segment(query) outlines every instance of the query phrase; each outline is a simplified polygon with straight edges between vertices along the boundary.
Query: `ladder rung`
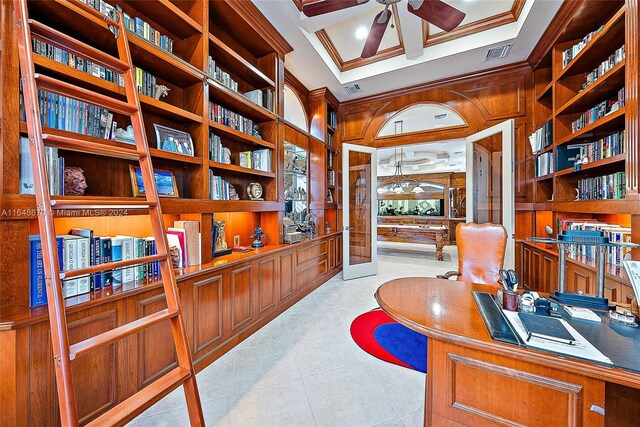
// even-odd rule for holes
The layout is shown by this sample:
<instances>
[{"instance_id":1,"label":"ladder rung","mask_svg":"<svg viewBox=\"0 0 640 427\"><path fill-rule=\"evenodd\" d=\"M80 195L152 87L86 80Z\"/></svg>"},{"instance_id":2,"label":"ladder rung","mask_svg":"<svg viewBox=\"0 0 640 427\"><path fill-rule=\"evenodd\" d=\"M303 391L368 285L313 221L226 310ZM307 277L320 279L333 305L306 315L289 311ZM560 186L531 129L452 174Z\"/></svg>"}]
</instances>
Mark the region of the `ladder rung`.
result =
<instances>
[{"instance_id":1,"label":"ladder rung","mask_svg":"<svg viewBox=\"0 0 640 427\"><path fill-rule=\"evenodd\" d=\"M128 64L91 46L73 38L46 25L30 18L29 22L32 32L47 38L49 43L56 45L60 48L72 53L87 57L97 64L121 74L129 70Z\"/></svg>"},{"instance_id":2,"label":"ladder rung","mask_svg":"<svg viewBox=\"0 0 640 427\"><path fill-rule=\"evenodd\" d=\"M92 142L77 138L73 138L54 134L43 134L42 137L46 145L52 145L63 149L88 153L98 155L130 160L139 160L147 156L145 152L134 150Z\"/></svg>"},{"instance_id":3,"label":"ladder rung","mask_svg":"<svg viewBox=\"0 0 640 427\"><path fill-rule=\"evenodd\" d=\"M130 115L137 111L136 107L132 106L126 102L117 100L110 97L67 83L39 73L35 73L34 76L38 85L38 88L47 90L51 92L101 106L113 112L118 112L123 114Z\"/></svg>"},{"instance_id":4,"label":"ladder rung","mask_svg":"<svg viewBox=\"0 0 640 427\"><path fill-rule=\"evenodd\" d=\"M115 328L106 332L87 339L75 344L71 345L69 351L71 361L77 358L88 352L109 344L152 326L160 322L177 316L179 312L175 309L171 309L167 308L152 314Z\"/></svg>"},{"instance_id":5,"label":"ladder rung","mask_svg":"<svg viewBox=\"0 0 640 427\"><path fill-rule=\"evenodd\" d=\"M143 210L157 206L157 203L144 200L137 201L133 200L124 201L120 200L106 200L92 199L88 200L82 199L57 199L51 198L51 205L52 209L115 209L120 209Z\"/></svg>"},{"instance_id":6,"label":"ladder rung","mask_svg":"<svg viewBox=\"0 0 640 427\"><path fill-rule=\"evenodd\" d=\"M60 272L60 279L65 280L75 277L84 276L108 270L127 267L140 264L157 261L162 261L166 260L166 255L162 254L156 254L129 260L124 260L100 264L81 269L71 270L63 272Z\"/></svg>"},{"instance_id":7,"label":"ladder rung","mask_svg":"<svg viewBox=\"0 0 640 427\"><path fill-rule=\"evenodd\" d=\"M123 425L131 421L137 416L181 385L191 376L189 370L178 367L168 373L130 397L117 405L99 417L87 424L87 426L108 426Z\"/></svg>"}]
</instances>

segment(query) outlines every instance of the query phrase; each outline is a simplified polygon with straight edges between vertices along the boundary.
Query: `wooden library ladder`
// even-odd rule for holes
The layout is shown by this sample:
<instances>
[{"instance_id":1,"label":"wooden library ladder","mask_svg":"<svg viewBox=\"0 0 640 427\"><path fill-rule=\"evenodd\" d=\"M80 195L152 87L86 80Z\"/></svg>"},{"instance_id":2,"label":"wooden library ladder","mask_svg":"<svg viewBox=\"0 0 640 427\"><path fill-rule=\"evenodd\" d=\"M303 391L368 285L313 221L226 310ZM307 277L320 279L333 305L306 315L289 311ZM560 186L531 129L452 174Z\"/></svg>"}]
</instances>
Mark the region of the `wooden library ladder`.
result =
<instances>
[{"instance_id":1,"label":"wooden library ladder","mask_svg":"<svg viewBox=\"0 0 640 427\"><path fill-rule=\"evenodd\" d=\"M107 54L28 17L27 0L14 0L16 25L23 92L33 171L36 203L43 258L57 391L62 426L75 426L79 423L71 362L76 358L90 351L112 343L165 320L170 320L179 366L89 423L97 426L124 425L179 386L183 384L190 419L193 426L204 425L203 415L174 274L169 253L152 165L136 87L126 31L121 13L113 17L105 16L77 0L59 0L68 7L114 33L119 59ZM69 346L67 322L62 290L63 280L148 262L158 262L168 308ZM107 207L117 207L121 209L148 209L157 248L157 254L129 261L117 261L61 273L57 253L53 211L59 209L98 209ZM51 197L45 163L45 145L140 162L147 201L102 201ZM96 105L112 111L130 116L136 143L134 148L128 149L97 143L52 134L43 135L39 114L38 89ZM103 95L35 72L31 40L32 32L50 43L123 75L126 97L126 102Z\"/></svg>"}]
</instances>

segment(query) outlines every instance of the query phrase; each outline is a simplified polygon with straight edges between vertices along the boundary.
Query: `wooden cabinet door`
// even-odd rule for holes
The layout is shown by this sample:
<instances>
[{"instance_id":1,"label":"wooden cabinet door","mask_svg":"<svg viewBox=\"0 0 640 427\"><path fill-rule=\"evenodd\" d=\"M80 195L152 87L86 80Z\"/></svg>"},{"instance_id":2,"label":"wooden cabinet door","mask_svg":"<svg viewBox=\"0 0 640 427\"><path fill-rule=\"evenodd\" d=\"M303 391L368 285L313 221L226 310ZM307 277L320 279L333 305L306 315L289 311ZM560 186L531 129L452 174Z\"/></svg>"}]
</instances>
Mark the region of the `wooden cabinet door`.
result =
<instances>
[{"instance_id":1,"label":"wooden cabinet door","mask_svg":"<svg viewBox=\"0 0 640 427\"><path fill-rule=\"evenodd\" d=\"M567 263L567 280L570 285L572 293L581 291L586 294L595 294L595 274L574 264Z\"/></svg>"},{"instance_id":2,"label":"wooden cabinet door","mask_svg":"<svg viewBox=\"0 0 640 427\"><path fill-rule=\"evenodd\" d=\"M279 290L277 286L278 272L278 260L276 255L272 257L264 258L258 261L258 314L260 315L269 310L275 308L279 299L278 294Z\"/></svg>"},{"instance_id":3,"label":"wooden cabinet door","mask_svg":"<svg viewBox=\"0 0 640 427\"><path fill-rule=\"evenodd\" d=\"M253 268L252 263L234 268L229 271L230 279L230 302L231 320L230 324L231 328L231 333L236 333L253 322L255 315L254 305L256 300L254 289L254 285Z\"/></svg>"},{"instance_id":4,"label":"wooden cabinet door","mask_svg":"<svg viewBox=\"0 0 640 427\"><path fill-rule=\"evenodd\" d=\"M129 357L132 374L136 372L136 389L141 389L169 371L177 367L177 359L170 322L167 320L145 329L133 336L135 343L134 348L129 353ZM129 321L141 318L167 308L166 299L163 290L158 292L144 294L140 299L129 299Z\"/></svg>"},{"instance_id":5,"label":"wooden cabinet door","mask_svg":"<svg viewBox=\"0 0 640 427\"><path fill-rule=\"evenodd\" d=\"M524 285L526 285L531 289L535 289L533 279L532 281L533 274L532 255L532 251L531 247L527 245L523 245L522 250L522 271L520 275L522 281Z\"/></svg>"},{"instance_id":6,"label":"wooden cabinet door","mask_svg":"<svg viewBox=\"0 0 640 427\"><path fill-rule=\"evenodd\" d=\"M197 280L192 284L193 300L193 337L192 342L194 363L215 349L220 342L226 337L223 333L223 275L218 273L211 276Z\"/></svg>"},{"instance_id":7,"label":"wooden cabinet door","mask_svg":"<svg viewBox=\"0 0 640 427\"><path fill-rule=\"evenodd\" d=\"M338 235L337 237L336 235L336 249L335 254L336 260L335 265L337 268L341 268L343 263L343 237L342 235Z\"/></svg>"},{"instance_id":8,"label":"wooden cabinet door","mask_svg":"<svg viewBox=\"0 0 640 427\"><path fill-rule=\"evenodd\" d=\"M539 273L541 277L539 281L541 286L539 290L546 292L552 292L556 290L557 284L557 270L558 266L556 257L547 253L543 253L541 257L540 273Z\"/></svg>"},{"instance_id":9,"label":"wooden cabinet door","mask_svg":"<svg viewBox=\"0 0 640 427\"><path fill-rule=\"evenodd\" d=\"M532 251L531 270L531 289L536 290L542 290L542 274L541 270L543 263L543 253L539 249L535 248Z\"/></svg>"},{"instance_id":10,"label":"wooden cabinet door","mask_svg":"<svg viewBox=\"0 0 640 427\"><path fill-rule=\"evenodd\" d=\"M328 252L329 270L335 268L336 264L336 241L335 237L331 237L330 239L329 237Z\"/></svg>"},{"instance_id":11,"label":"wooden cabinet door","mask_svg":"<svg viewBox=\"0 0 640 427\"><path fill-rule=\"evenodd\" d=\"M279 293L279 300L282 301L286 300L294 294L294 251L281 253L279 259L280 286Z\"/></svg>"},{"instance_id":12,"label":"wooden cabinet door","mask_svg":"<svg viewBox=\"0 0 640 427\"><path fill-rule=\"evenodd\" d=\"M604 297L608 299L609 302L624 302L622 294L622 289L623 285L619 283L605 278Z\"/></svg>"}]
</instances>

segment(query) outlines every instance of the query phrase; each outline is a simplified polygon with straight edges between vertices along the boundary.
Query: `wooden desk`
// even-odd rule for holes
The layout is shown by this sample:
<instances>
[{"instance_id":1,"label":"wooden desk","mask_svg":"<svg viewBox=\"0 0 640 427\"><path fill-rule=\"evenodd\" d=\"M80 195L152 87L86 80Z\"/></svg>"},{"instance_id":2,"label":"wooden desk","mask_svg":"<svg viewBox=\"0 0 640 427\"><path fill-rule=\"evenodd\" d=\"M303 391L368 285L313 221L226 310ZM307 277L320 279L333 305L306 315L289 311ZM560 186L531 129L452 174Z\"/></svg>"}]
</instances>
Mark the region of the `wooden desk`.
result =
<instances>
[{"instance_id":1,"label":"wooden desk","mask_svg":"<svg viewBox=\"0 0 640 427\"><path fill-rule=\"evenodd\" d=\"M448 227L444 226L414 225L388 224L378 224L377 229L377 239L387 241L422 243L430 243L435 244L436 250L437 260L444 261L443 252L444 243L448 236L449 231Z\"/></svg>"},{"instance_id":2,"label":"wooden desk","mask_svg":"<svg viewBox=\"0 0 640 427\"><path fill-rule=\"evenodd\" d=\"M640 372L617 368L497 342L492 340L474 301L472 290L495 292L496 287L430 278L402 278L385 283L377 291L375 296L382 309L400 323L429 337L425 409L425 426L486 426L490 425L563 426L640 426ZM592 404L606 409L606 417L591 410Z\"/></svg>"}]
</instances>

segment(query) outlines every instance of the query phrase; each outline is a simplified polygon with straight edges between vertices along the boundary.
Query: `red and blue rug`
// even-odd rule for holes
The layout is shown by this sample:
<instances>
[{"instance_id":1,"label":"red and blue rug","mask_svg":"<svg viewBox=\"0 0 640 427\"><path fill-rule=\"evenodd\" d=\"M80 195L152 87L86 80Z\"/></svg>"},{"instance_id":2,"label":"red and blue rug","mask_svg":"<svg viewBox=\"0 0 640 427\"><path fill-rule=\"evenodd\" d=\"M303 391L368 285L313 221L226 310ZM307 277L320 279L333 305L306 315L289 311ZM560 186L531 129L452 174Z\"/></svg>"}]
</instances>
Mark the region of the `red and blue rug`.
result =
<instances>
[{"instance_id":1,"label":"red and blue rug","mask_svg":"<svg viewBox=\"0 0 640 427\"><path fill-rule=\"evenodd\" d=\"M412 330L398 323L390 317L381 309L376 309L360 315L352 322L350 330L352 337L358 346L368 353L384 361L425 373L427 369L427 337Z\"/></svg>"}]
</instances>

